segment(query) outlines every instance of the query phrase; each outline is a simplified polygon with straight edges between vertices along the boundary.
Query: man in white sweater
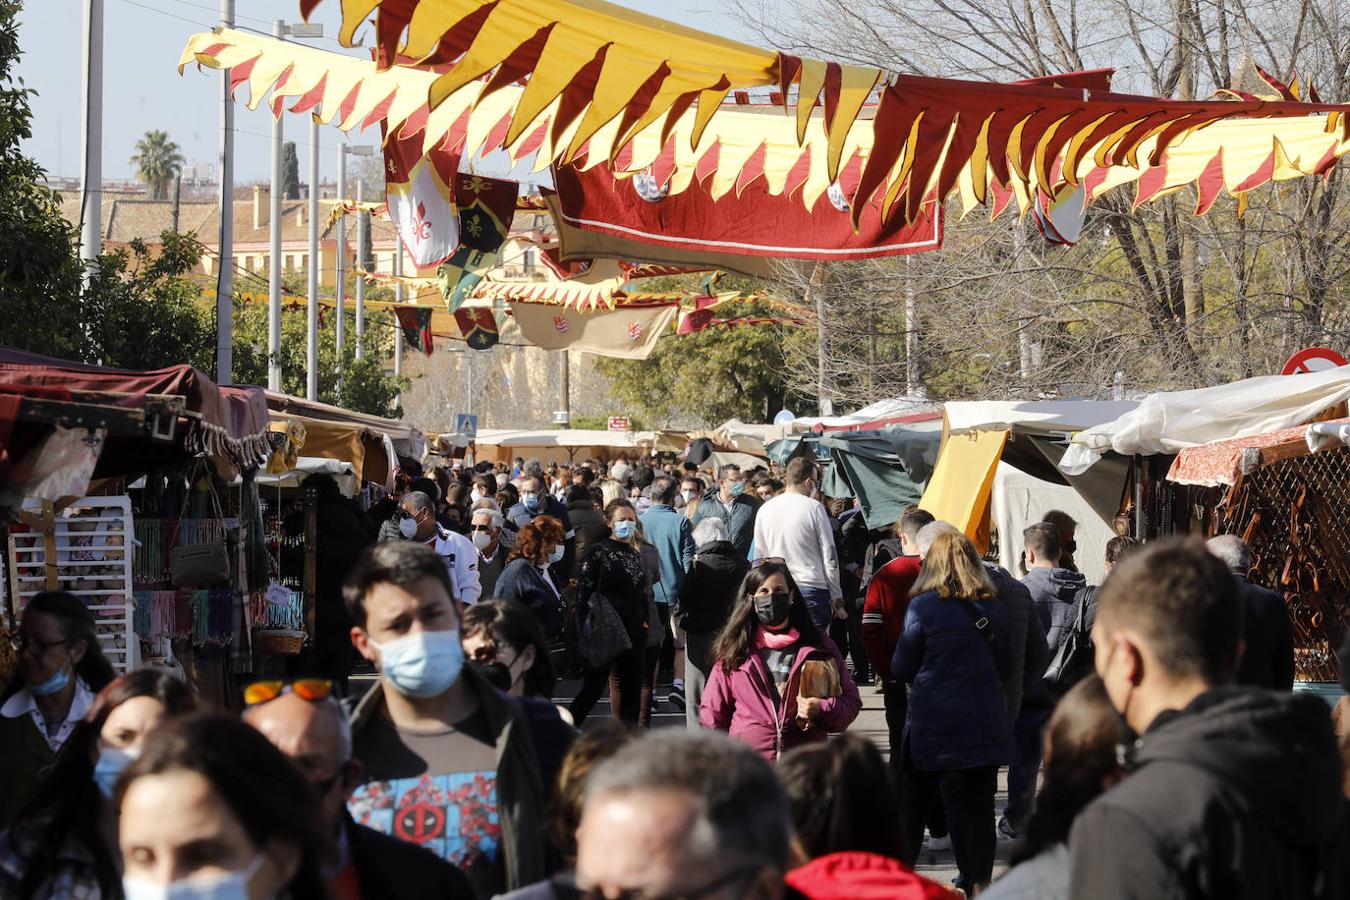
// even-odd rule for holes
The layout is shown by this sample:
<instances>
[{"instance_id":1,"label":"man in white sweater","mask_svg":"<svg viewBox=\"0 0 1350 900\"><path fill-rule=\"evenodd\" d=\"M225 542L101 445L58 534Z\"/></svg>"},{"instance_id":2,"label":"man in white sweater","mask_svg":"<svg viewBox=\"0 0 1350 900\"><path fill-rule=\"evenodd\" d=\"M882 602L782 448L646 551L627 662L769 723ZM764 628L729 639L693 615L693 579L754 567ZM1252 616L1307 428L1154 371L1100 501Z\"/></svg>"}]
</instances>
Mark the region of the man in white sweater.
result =
<instances>
[{"instance_id":1,"label":"man in white sweater","mask_svg":"<svg viewBox=\"0 0 1350 900\"><path fill-rule=\"evenodd\" d=\"M807 603L814 621L823 630L827 628L835 610L842 607L843 599L839 577L839 562L831 523L825 507L811 496L819 482L816 467L811 460L799 457L791 461L786 470L786 488L784 492L764 503L756 517L754 535L754 555L759 559L782 558Z\"/></svg>"}]
</instances>

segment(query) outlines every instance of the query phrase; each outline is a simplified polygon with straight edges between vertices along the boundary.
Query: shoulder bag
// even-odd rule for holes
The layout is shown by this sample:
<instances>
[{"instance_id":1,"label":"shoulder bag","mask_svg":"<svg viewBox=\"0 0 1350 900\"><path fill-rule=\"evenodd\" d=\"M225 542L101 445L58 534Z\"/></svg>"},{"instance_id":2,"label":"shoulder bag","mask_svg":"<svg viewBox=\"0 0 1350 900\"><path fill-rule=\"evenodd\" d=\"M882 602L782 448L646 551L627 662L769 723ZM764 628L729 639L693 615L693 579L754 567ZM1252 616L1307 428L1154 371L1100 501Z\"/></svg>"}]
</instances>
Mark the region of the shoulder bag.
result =
<instances>
[{"instance_id":1,"label":"shoulder bag","mask_svg":"<svg viewBox=\"0 0 1350 900\"><path fill-rule=\"evenodd\" d=\"M1086 622L1086 608L1095 593L1091 587L1084 587L1079 592L1074 624L1069 632L1060 643L1042 679L1054 698L1058 699L1094 668L1094 649Z\"/></svg>"},{"instance_id":2,"label":"shoulder bag","mask_svg":"<svg viewBox=\"0 0 1350 900\"><path fill-rule=\"evenodd\" d=\"M225 540L221 538L191 545L179 544L171 549L169 567L171 584L175 588L195 588L220 586L230 584L230 560ZM223 512L214 488L210 481L210 476L207 472L208 489L217 517L223 520ZM182 519L186 511L191 492L191 482L177 524L179 542L182 534Z\"/></svg>"},{"instance_id":3,"label":"shoulder bag","mask_svg":"<svg viewBox=\"0 0 1350 900\"><path fill-rule=\"evenodd\" d=\"M601 569L596 581L596 586L589 600L589 611L578 635L578 649L589 668L603 668L632 646L626 627L611 603L601 590L607 569L607 555L601 550Z\"/></svg>"}]
</instances>

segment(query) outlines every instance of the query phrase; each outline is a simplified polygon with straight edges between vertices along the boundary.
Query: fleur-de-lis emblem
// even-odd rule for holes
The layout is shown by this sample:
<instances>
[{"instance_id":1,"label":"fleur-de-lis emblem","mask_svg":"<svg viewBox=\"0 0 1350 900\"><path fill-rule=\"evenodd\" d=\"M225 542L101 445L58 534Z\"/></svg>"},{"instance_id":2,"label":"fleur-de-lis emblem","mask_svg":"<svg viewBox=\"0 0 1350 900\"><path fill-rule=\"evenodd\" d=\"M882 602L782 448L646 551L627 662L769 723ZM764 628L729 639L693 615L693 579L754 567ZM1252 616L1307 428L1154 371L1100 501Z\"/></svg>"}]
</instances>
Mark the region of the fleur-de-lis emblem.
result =
<instances>
[{"instance_id":1,"label":"fleur-de-lis emblem","mask_svg":"<svg viewBox=\"0 0 1350 900\"><path fill-rule=\"evenodd\" d=\"M420 201L417 205L413 225L413 231L416 238L419 242L424 242L430 239L432 235L432 224L426 214L425 204Z\"/></svg>"},{"instance_id":2,"label":"fleur-de-lis emblem","mask_svg":"<svg viewBox=\"0 0 1350 900\"><path fill-rule=\"evenodd\" d=\"M466 191L476 194L484 193L490 190L492 186L490 181L479 176L470 176L463 181L462 188Z\"/></svg>"},{"instance_id":3,"label":"fleur-de-lis emblem","mask_svg":"<svg viewBox=\"0 0 1350 900\"><path fill-rule=\"evenodd\" d=\"M472 216L467 219L465 226L470 235L476 238L482 235L483 230L483 226L478 216Z\"/></svg>"}]
</instances>

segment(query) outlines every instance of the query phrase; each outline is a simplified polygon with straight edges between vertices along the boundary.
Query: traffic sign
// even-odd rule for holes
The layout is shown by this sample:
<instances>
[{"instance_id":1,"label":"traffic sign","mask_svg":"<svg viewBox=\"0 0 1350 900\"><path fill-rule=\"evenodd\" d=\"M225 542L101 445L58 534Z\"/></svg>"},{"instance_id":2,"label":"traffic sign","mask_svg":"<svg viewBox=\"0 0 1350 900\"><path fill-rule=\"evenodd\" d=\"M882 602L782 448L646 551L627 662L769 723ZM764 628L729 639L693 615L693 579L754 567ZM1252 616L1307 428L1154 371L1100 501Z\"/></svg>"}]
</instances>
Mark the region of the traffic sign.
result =
<instances>
[{"instance_id":1,"label":"traffic sign","mask_svg":"<svg viewBox=\"0 0 1350 900\"><path fill-rule=\"evenodd\" d=\"M1283 375L1289 375L1328 370L1349 364L1347 359L1337 351L1322 347L1311 347L1299 351L1292 356L1285 365L1281 373Z\"/></svg>"},{"instance_id":2,"label":"traffic sign","mask_svg":"<svg viewBox=\"0 0 1350 900\"><path fill-rule=\"evenodd\" d=\"M476 438L477 424L477 416L472 414L457 414L455 421L455 433L466 436L471 439Z\"/></svg>"},{"instance_id":3,"label":"traffic sign","mask_svg":"<svg viewBox=\"0 0 1350 900\"><path fill-rule=\"evenodd\" d=\"M630 430L630 421L628 417L618 416L613 416L608 418L608 430L613 431L619 431L626 432Z\"/></svg>"}]
</instances>

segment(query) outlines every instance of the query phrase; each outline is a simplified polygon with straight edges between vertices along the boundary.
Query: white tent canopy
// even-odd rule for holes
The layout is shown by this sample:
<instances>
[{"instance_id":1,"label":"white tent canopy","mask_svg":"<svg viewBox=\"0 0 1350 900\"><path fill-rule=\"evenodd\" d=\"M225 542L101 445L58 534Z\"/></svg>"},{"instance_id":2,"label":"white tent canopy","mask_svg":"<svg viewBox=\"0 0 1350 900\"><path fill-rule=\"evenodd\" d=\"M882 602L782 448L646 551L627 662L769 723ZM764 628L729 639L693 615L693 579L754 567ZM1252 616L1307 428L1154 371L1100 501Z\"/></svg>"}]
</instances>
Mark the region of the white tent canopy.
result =
<instances>
[{"instance_id":1,"label":"white tent canopy","mask_svg":"<svg viewBox=\"0 0 1350 900\"><path fill-rule=\"evenodd\" d=\"M1208 388L1150 394L1136 408L1112 420L1084 430L1074 436L1058 467L1068 474L1082 474L1110 451L1127 456L1139 454L1174 454L1188 448L1224 440L1267 433L1307 423L1330 408L1350 398L1350 365L1333 369L1288 376L1263 376Z\"/></svg>"},{"instance_id":2,"label":"white tent canopy","mask_svg":"<svg viewBox=\"0 0 1350 900\"><path fill-rule=\"evenodd\" d=\"M313 474L327 474L334 478L342 493L349 498L355 496L360 483L352 463L334 459L311 457L300 457L292 470L279 474L272 474L260 469L254 478L260 488L298 488L306 477Z\"/></svg>"},{"instance_id":3,"label":"white tent canopy","mask_svg":"<svg viewBox=\"0 0 1350 900\"><path fill-rule=\"evenodd\" d=\"M996 401L950 402L943 406L950 433L1008 430L1041 435L1070 434L1112 421L1132 411L1140 405L1136 401L1044 400L1038 401Z\"/></svg>"},{"instance_id":4,"label":"white tent canopy","mask_svg":"<svg viewBox=\"0 0 1350 900\"><path fill-rule=\"evenodd\" d=\"M937 413L942 406L926 398L898 397L878 400L848 415L819 417L797 417L787 427L788 432L797 433L811 430L817 425L829 428L863 425L877 420L895 418L926 413Z\"/></svg>"}]
</instances>

